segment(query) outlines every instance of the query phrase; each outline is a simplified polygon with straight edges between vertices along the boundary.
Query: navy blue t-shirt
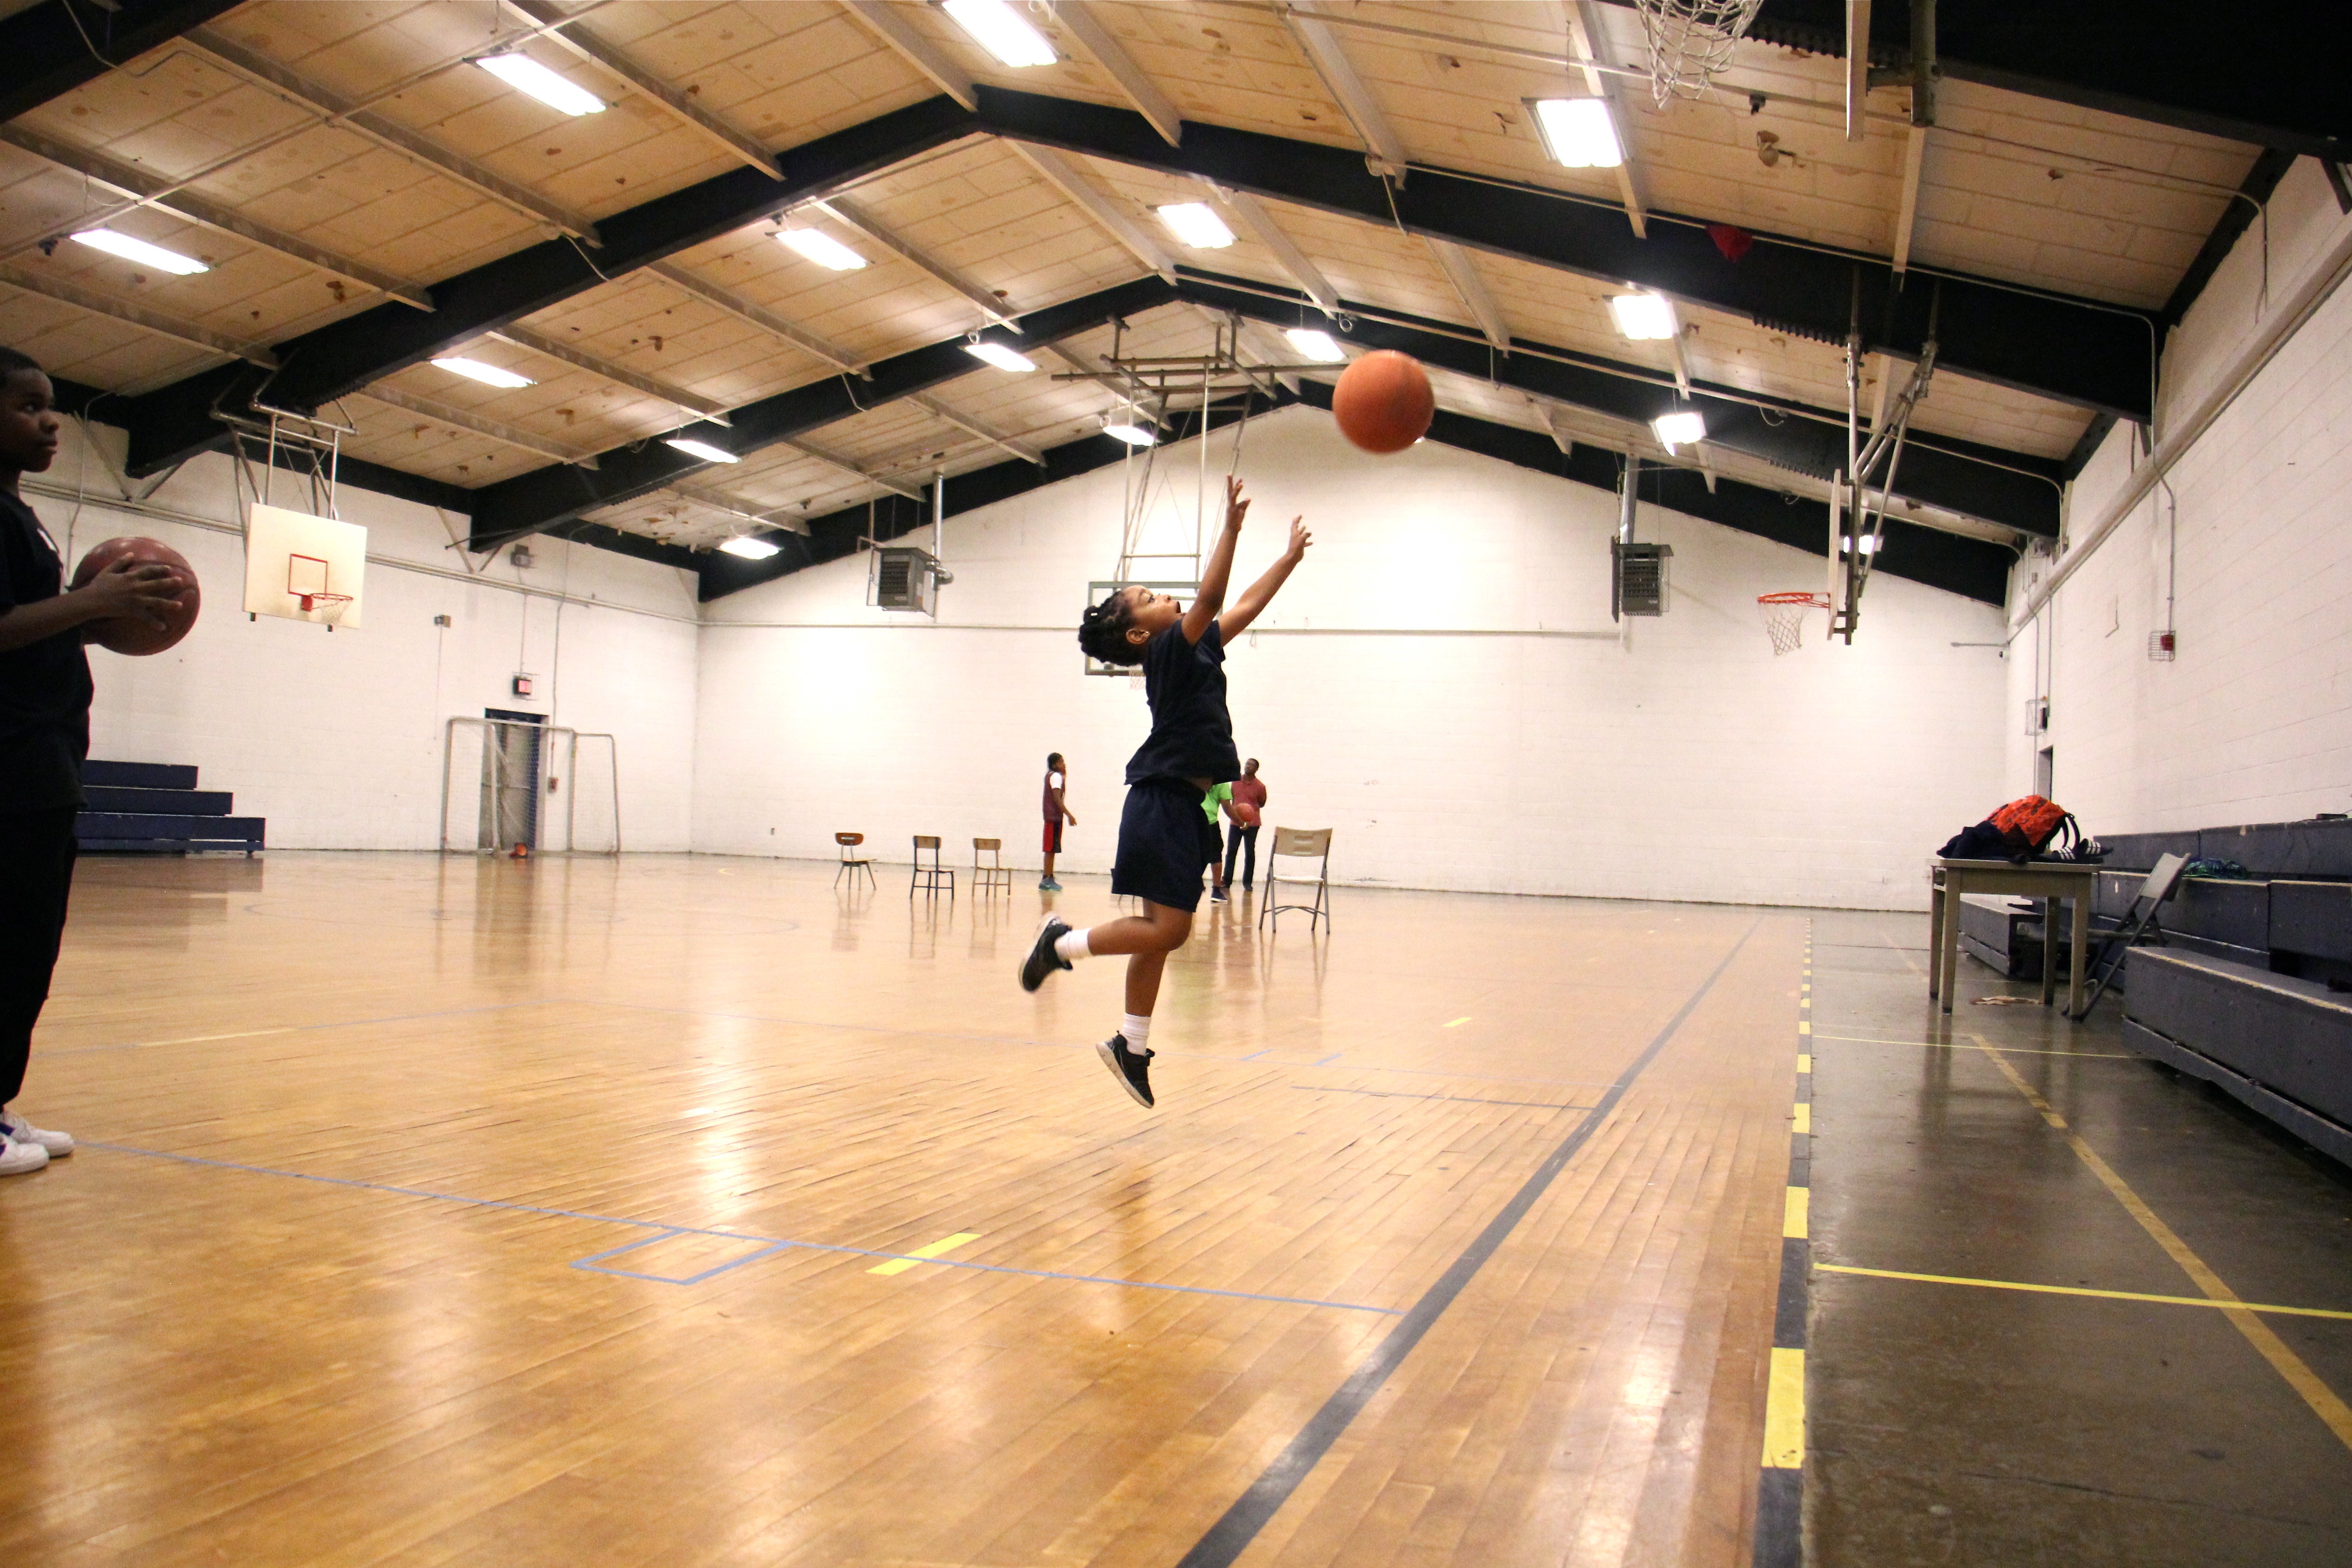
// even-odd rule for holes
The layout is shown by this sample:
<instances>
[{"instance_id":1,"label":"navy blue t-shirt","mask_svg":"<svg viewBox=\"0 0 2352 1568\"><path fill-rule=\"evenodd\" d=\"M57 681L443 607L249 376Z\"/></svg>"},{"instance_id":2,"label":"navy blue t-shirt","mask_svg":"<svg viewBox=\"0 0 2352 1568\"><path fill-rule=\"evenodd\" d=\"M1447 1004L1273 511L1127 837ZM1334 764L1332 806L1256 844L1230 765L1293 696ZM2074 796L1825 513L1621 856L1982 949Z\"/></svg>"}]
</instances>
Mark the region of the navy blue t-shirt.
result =
<instances>
[{"instance_id":1,"label":"navy blue t-shirt","mask_svg":"<svg viewBox=\"0 0 2352 1568\"><path fill-rule=\"evenodd\" d=\"M1216 783L1235 779L1241 772L1227 706L1221 632L1213 619L1197 643L1187 642L1181 622L1158 633L1147 645L1141 665L1153 722L1150 732L1128 766L1125 779L1131 785L1150 778L1205 779Z\"/></svg>"},{"instance_id":2,"label":"navy blue t-shirt","mask_svg":"<svg viewBox=\"0 0 2352 1568\"><path fill-rule=\"evenodd\" d=\"M92 685L79 626L0 654L0 813L81 807L85 803L79 779L79 764L86 754ZM58 596L63 586L63 563L52 540L31 508L14 497L0 495L0 612Z\"/></svg>"}]
</instances>

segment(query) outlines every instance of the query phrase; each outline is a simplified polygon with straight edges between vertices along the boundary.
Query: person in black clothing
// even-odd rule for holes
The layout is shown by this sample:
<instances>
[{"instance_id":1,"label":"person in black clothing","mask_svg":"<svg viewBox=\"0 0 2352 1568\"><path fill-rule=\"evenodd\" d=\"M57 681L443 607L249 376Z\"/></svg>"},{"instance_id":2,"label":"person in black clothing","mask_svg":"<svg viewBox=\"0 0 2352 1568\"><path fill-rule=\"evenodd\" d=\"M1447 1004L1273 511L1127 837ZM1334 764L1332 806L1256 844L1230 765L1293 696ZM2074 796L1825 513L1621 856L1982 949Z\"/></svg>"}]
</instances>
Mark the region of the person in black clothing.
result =
<instances>
[{"instance_id":1,"label":"person in black clothing","mask_svg":"<svg viewBox=\"0 0 2352 1568\"><path fill-rule=\"evenodd\" d=\"M1132 1098L1147 1107L1155 1103L1148 1078L1150 1024L1167 956L1186 942L1201 896L1202 873L1217 857L1220 835L1202 804L1212 787L1239 775L1223 666L1227 644L1257 620L1312 543L1300 517L1293 519L1286 549L1230 611L1223 608L1234 550L1248 507L1238 479L1229 478L1226 517L1192 607L1139 586L1129 586L1087 612L1078 637L1085 651L1102 663L1142 666L1153 727L1126 769L1129 787L1113 871L1113 894L1141 898L1145 912L1080 931L1048 915L1019 974L1023 988L1034 992L1052 971L1091 955L1129 954L1125 1015L1119 1030L1097 1050Z\"/></svg>"},{"instance_id":2,"label":"person in black clothing","mask_svg":"<svg viewBox=\"0 0 2352 1568\"><path fill-rule=\"evenodd\" d=\"M48 378L29 357L0 348L0 1176L35 1171L74 1147L69 1135L36 1127L12 1108L27 1067L32 1031L46 1000L64 925L76 852L73 821L83 803L78 771L87 750L91 680L83 645L83 628L93 621L127 617L163 625L162 610L182 591L178 572L167 566L120 560L80 589L64 591L64 564L53 539L17 492L22 473L47 471L57 455L60 426Z\"/></svg>"}]
</instances>

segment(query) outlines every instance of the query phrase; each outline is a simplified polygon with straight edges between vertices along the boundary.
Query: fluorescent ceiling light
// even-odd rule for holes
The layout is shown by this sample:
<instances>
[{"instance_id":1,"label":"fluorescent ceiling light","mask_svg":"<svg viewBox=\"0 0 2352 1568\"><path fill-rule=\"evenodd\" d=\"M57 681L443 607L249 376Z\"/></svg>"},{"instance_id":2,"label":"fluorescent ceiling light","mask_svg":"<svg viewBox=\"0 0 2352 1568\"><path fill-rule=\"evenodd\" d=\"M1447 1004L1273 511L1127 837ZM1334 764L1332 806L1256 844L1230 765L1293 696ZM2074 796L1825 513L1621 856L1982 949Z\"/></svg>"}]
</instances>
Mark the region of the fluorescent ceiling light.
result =
<instances>
[{"instance_id":1,"label":"fluorescent ceiling light","mask_svg":"<svg viewBox=\"0 0 2352 1568\"><path fill-rule=\"evenodd\" d=\"M868 264L861 255L826 234L814 229L783 229L774 236L782 244L805 258L835 271L861 270Z\"/></svg>"},{"instance_id":2,"label":"fluorescent ceiling light","mask_svg":"<svg viewBox=\"0 0 2352 1568\"><path fill-rule=\"evenodd\" d=\"M1346 360L1345 351L1329 334L1319 329L1297 328L1285 330L1285 336L1294 348L1312 361L1323 363L1339 363Z\"/></svg>"},{"instance_id":3,"label":"fluorescent ceiling light","mask_svg":"<svg viewBox=\"0 0 2352 1568\"><path fill-rule=\"evenodd\" d=\"M176 276L198 274L210 270L206 264L111 230L97 229L75 233L71 237L77 242L128 260L148 266Z\"/></svg>"},{"instance_id":4,"label":"fluorescent ceiling light","mask_svg":"<svg viewBox=\"0 0 2352 1568\"><path fill-rule=\"evenodd\" d=\"M1879 537L1872 534L1865 534L1857 540L1863 554L1867 555L1875 553L1880 544ZM1851 553L1851 541L1842 541L1841 555Z\"/></svg>"},{"instance_id":5,"label":"fluorescent ceiling light","mask_svg":"<svg viewBox=\"0 0 2352 1568\"><path fill-rule=\"evenodd\" d=\"M677 450L707 462L734 464L741 461L738 455L699 440L681 437L665 438L665 444Z\"/></svg>"},{"instance_id":6,"label":"fluorescent ceiling light","mask_svg":"<svg viewBox=\"0 0 2352 1568\"><path fill-rule=\"evenodd\" d=\"M431 361L436 367L488 385L509 390L526 387L535 384L532 380L504 369L467 358L453 356L435 359Z\"/></svg>"},{"instance_id":7,"label":"fluorescent ceiling light","mask_svg":"<svg viewBox=\"0 0 2352 1568\"><path fill-rule=\"evenodd\" d=\"M1017 372L1034 371L1037 367L1032 360L1003 345L984 340L965 345L966 351L988 364L1002 370Z\"/></svg>"},{"instance_id":8,"label":"fluorescent ceiling light","mask_svg":"<svg viewBox=\"0 0 2352 1568\"><path fill-rule=\"evenodd\" d=\"M474 63L519 90L567 115L575 117L600 112L609 107L602 99L526 56L517 53L508 53L480 57Z\"/></svg>"},{"instance_id":9,"label":"fluorescent ceiling light","mask_svg":"<svg viewBox=\"0 0 2352 1568\"><path fill-rule=\"evenodd\" d=\"M1132 446L1149 446L1156 444L1157 437L1152 430L1135 423L1122 422L1108 423L1105 426L1104 433Z\"/></svg>"},{"instance_id":10,"label":"fluorescent ceiling light","mask_svg":"<svg viewBox=\"0 0 2352 1568\"><path fill-rule=\"evenodd\" d=\"M718 546L719 551L748 559L757 560L772 558L780 552L780 547L764 539L747 536L731 538Z\"/></svg>"},{"instance_id":11,"label":"fluorescent ceiling light","mask_svg":"<svg viewBox=\"0 0 2352 1568\"><path fill-rule=\"evenodd\" d=\"M1156 210L1162 221L1182 244L1193 248L1216 249L1232 246L1234 238L1233 232L1205 203L1181 203L1160 206Z\"/></svg>"},{"instance_id":12,"label":"fluorescent ceiling light","mask_svg":"<svg viewBox=\"0 0 2352 1568\"><path fill-rule=\"evenodd\" d=\"M1672 340L1679 334L1673 302L1660 296L1646 292L1612 297L1609 301L1610 309L1619 331L1629 340Z\"/></svg>"},{"instance_id":13,"label":"fluorescent ceiling light","mask_svg":"<svg viewBox=\"0 0 2352 1568\"><path fill-rule=\"evenodd\" d=\"M1597 98L1528 100L1545 148L1558 163L1570 168L1615 168L1624 161L1622 147L1606 102Z\"/></svg>"},{"instance_id":14,"label":"fluorescent ceiling light","mask_svg":"<svg viewBox=\"0 0 2352 1568\"><path fill-rule=\"evenodd\" d=\"M1698 413L1686 411L1665 413L1654 419L1652 423L1658 439L1670 454L1682 445L1696 444L1706 437L1706 426L1702 416Z\"/></svg>"},{"instance_id":15,"label":"fluorescent ceiling light","mask_svg":"<svg viewBox=\"0 0 2352 1568\"><path fill-rule=\"evenodd\" d=\"M945 0L942 8L971 37L1003 65L1016 68L1056 64L1058 58L1047 38L1002 0Z\"/></svg>"}]
</instances>

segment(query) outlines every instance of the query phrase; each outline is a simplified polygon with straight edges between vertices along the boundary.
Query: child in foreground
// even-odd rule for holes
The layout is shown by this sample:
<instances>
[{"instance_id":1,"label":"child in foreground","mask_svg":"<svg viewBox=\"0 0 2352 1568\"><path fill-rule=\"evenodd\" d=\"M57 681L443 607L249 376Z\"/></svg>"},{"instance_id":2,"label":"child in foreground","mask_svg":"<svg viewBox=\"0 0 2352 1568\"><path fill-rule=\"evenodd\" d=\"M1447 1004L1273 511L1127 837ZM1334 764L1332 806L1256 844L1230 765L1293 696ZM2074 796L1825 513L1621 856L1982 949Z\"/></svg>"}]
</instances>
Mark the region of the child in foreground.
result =
<instances>
[{"instance_id":1,"label":"child in foreground","mask_svg":"<svg viewBox=\"0 0 2352 1568\"><path fill-rule=\"evenodd\" d=\"M37 1127L13 1107L27 1070L33 1032L47 998L67 919L77 849L74 819L85 804L78 772L87 751L92 686L83 638L92 622L123 619L161 627L163 612L185 589L173 568L121 558L79 588L68 588L66 566L53 538L20 494L21 476L47 471L57 455L61 427L51 382L34 360L0 348L0 1176L29 1174L74 1150L70 1134Z\"/></svg>"},{"instance_id":2,"label":"child in foreground","mask_svg":"<svg viewBox=\"0 0 2352 1568\"><path fill-rule=\"evenodd\" d=\"M1202 807L1210 789L1241 772L1226 702L1225 647L1257 619L1302 559L1312 538L1295 517L1286 550L1229 611L1223 608L1233 557L1248 507L1238 479L1229 478L1225 520L1192 607L1139 586L1127 587L1087 612L1078 635L1083 649L1101 663L1142 668L1152 720L1150 733L1131 759L1113 873L1112 893L1143 900L1143 913L1078 931L1048 915L1019 974L1024 989L1034 992L1051 972L1088 956L1127 954L1126 1011L1118 1030L1097 1050L1131 1097L1149 1108L1155 1103L1148 1077L1150 1026L1167 956L1186 942L1200 899L1203 870L1218 858L1219 834Z\"/></svg>"}]
</instances>

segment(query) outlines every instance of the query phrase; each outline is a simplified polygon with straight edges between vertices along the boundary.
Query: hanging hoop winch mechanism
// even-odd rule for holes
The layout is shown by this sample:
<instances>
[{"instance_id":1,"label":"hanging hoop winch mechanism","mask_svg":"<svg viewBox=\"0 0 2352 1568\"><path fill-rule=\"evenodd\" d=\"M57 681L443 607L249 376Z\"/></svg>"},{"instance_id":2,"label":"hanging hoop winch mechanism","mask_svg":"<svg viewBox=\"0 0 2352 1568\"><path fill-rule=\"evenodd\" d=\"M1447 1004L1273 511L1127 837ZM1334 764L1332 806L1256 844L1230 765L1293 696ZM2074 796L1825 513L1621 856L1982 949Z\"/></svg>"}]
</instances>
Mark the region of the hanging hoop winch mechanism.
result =
<instances>
[{"instance_id":1,"label":"hanging hoop winch mechanism","mask_svg":"<svg viewBox=\"0 0 2352 1568\"><path fill-rule=\"evenodd\" d=\"M1097 382L1117 392L1124 404L1115 418L1150 435L1149 442L1130 442L1125 461L1120 551L1113 577L1089 583L1090 605L1132 585L1188 598L1198 590L1210 534L1206 521L1223 503L1223 486L1211 485L1211 435L1223 414L1234 431L1233 447L1222 479L1238 474L1250 419L1278 405L1286 381L1305 371L1330 371L1329 363L1251 363L1242 359L1242 324L1237 314L1215 317L1213 346L1206 354L1166 355L1128 352L1126 322L1114 318L1112 349L1099 359L1101 369L1058 372L1055 381ZM1197 462L1190 465L1194 492L1188 522L1177 499L1182 467L1160 461L1162 440L1198 436ZM1087 674L1129 675L1132 671L1087 660Z\"/></svg>"}]
</instances>

